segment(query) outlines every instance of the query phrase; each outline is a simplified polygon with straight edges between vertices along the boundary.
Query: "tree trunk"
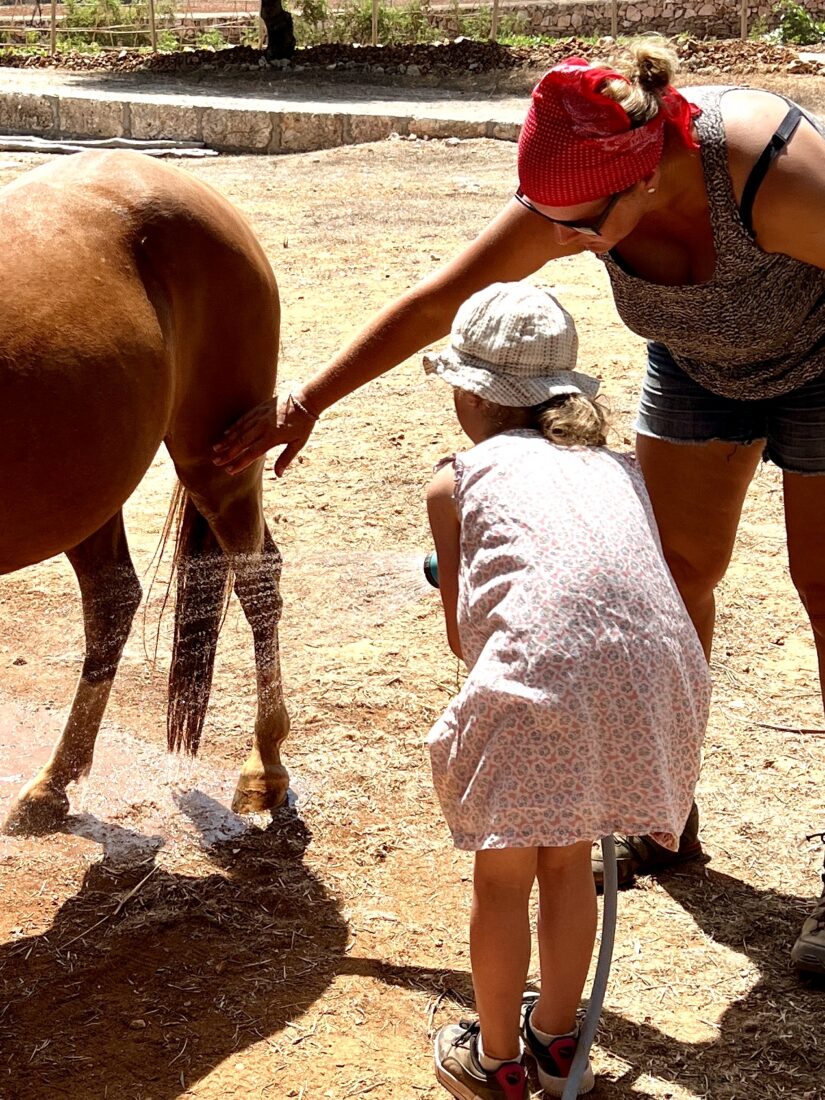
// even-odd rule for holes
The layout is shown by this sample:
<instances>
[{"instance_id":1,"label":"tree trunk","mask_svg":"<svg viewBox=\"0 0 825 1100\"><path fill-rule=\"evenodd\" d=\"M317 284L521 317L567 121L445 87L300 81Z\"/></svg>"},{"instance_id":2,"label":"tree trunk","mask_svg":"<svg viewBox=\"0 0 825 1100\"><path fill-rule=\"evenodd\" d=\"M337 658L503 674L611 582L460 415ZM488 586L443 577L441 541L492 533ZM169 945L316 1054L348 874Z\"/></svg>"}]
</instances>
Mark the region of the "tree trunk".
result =
<instances>
[{"instance_id":1,"label":"tree trunk","mask_svg":"<svg viewBox=\"0 0 825 1100\"><path fill-rule=\"evenodd\" d=\"M261 18L267 29L267 43L265 53L267 59L272 60L292 57L295 51L296 43L293 28L293 18L291 14L283 9L282 0L261 0Z\"/></svg>"}]
</instances>

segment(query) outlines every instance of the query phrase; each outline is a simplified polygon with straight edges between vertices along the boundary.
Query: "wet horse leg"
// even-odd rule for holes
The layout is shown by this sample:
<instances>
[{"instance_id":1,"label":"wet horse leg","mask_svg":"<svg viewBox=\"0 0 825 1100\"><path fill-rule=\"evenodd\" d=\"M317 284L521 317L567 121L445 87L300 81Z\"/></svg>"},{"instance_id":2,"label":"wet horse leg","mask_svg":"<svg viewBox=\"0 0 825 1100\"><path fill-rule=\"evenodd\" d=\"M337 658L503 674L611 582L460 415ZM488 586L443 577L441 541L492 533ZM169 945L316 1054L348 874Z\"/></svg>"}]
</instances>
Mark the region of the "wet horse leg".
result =
<instances>
[{"instance_id":1,"label":"wet horse leg","mask_svg":"<svg viewBox=\"0 0 825 1100\"><path fill-rule=\"evenodd\" d=\"M281 556L265 523L263 527L263 547L260 553L236 557L233 563L235 570L235 589L253 634L257 682L257 711L252 752L242 768L232 805L235 813L248 813L272 808L284 802L289 781L287 770L281 765L279 747L289 732L289 717L284 704L279 652L278 625L282 603L279 590Z\"/></svg>"},{"instance_id":2,"label":"wet horse leg","mask_svg":"<svg viewBox=\"0 0 825 1100\"><path fill-rule=\"evenodd\" d=\"M280 746L289 732L289 717L284 703L277 627L281 610L279 587L281 556L265 523L261 501L260 462L232 479L213 468L178 469L181 480L191 494L198 509L207 519L221 547L229 557L235 576L235 590L253 634L257 684L257 709L252 750L241 771L232 806L237 814L262 811L276 807L284 801L289 783L288 773L281 763Z\"/></svg>"},{"instance_id":3,"label":"wet horse leg","mask_svg":"<svg viewBox=\"0 0 825 1100\"><path fill-rule=\"evenodd\" d=\"M86 648L81 674L65 728L48 761L40 771L21 791L5 824L5 830L11 832L44 832L59 826L68 813L67 785L88 773L91 767L95 742L121 656L141 595L141 588L130 557L121 512L120 511L99 530L66 554L76 574L80 589L84 621Z\"/></svg>"}]
</instances>

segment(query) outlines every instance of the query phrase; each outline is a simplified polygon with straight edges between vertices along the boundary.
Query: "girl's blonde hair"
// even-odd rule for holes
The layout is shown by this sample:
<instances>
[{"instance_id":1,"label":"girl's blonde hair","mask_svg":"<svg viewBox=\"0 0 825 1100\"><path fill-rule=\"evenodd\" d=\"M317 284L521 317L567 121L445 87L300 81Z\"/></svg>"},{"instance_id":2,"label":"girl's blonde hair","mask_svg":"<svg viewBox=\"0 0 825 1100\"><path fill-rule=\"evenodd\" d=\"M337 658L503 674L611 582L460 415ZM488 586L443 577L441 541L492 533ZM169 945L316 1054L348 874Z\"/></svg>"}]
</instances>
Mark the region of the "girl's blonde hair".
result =
<instances>
[{"instance_id":1,"label":"girl's blonde hair","mask_svg":"<svg viewBox=\"0 0 825 1100\"><path fill-rule=\"evenodd\" d=\"M603 409L598 402L578 393L558 395L532 409L534 426L552 443L564 446L597 447L607 446L607 418Z\"/></svg>"},{"instance_id":2,"label":"girl's blonde hair","mask_svg":"<svg viewBox=\"0 0 825 1100\"><path fill-rule=\"evenodd\" d=\"M629 46L630 59L614 66L626 75L630 83L615 79L606 81L601 88L602 94L613 99L623 107L630 118L633 127L641 126L657 116L660 106L662 94L671 83L678 66L677 56L664 40L652 36L638 39Z\"/></svg>"}]
</instances>

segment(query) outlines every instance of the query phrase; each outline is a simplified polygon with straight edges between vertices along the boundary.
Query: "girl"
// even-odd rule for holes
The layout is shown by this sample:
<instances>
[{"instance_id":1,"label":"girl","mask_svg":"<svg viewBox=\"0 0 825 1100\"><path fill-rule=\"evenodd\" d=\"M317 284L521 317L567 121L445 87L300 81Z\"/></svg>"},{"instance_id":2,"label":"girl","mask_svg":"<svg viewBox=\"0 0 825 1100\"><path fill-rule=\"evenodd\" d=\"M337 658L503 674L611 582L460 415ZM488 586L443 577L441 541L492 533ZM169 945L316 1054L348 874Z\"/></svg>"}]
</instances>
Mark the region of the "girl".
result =
<instances>
[{"instance_id":1,"label":"girl","mask_svg":"<svg viewBox=\"0 0 825 1100\"><path fill-rule=\"evenodd\" d=\"M449 347L424 365L453 386L458 422L475 446L438 468L427 498L449 643L468 667L467 681L429 736L434 783L456 846L476 852L469 942L479 1022L443 1026L435 1038L436 1076L454 1097L519 1100L528 1096L521 1041L536 1060L541 1084L552 1096L562 1094L577 1042L576 1015L594 945L597 907L589 853L593 840L616 829L651 834L668 849L675 849L692 802L709 702L708 672L701 645L664 562L649 502L633 459L607 450L603 412L593 400L598 382L574 371L577 341L572 319L549 293L521 283L497 283L475 295L458 310ZM537 879L540 899L538 938L542 983L538 999L521 1000L531 952L527 901ZM594 1087L589 1068L579 1092Z\"/></svg>"}]
</instances>

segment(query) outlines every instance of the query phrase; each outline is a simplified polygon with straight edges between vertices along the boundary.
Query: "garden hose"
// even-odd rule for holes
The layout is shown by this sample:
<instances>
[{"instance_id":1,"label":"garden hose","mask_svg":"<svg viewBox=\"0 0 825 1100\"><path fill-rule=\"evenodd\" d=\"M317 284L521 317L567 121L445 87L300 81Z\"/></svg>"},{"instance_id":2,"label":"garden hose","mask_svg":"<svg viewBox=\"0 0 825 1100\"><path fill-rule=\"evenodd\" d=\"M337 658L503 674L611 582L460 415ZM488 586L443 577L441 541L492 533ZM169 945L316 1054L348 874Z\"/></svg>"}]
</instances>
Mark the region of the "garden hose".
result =
<instances>
[{"instance_id":1,"label":"garden hose","mask_svg":"<svg viewBox=\"0 0 825 1100\"><path fill-rule=\"evenodd\" d=\"M588 1065L589 1055L599 1023L612 960L617 914L617 868L614 836L605 836L601 839L604 873L602 932L597 964L587 1010L581 1028L577 1048L561 1100L574 1100L578 1095L578 1089Z\"/></svg>"}]
</instances>

